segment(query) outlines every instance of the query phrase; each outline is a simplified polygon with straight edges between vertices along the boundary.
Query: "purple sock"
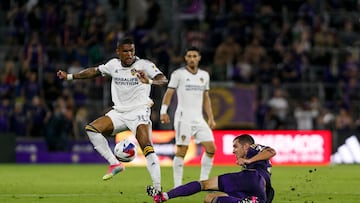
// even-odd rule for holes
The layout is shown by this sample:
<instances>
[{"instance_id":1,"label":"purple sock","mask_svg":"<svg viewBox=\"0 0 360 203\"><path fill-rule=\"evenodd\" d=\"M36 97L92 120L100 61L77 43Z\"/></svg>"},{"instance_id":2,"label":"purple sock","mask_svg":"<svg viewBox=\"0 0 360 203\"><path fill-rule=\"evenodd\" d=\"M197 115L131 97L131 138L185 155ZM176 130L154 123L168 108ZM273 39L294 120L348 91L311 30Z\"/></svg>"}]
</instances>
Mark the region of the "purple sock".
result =
<instances>
[{"instance_id":1,"label":"purple sock","mask_svg":"<svg viewBox=\"0 0 360 203\"><path fill-rule=\"evenodd\" d=\"M196 193L201 191L201 186L200 182L196 181L193 181L175 188L170 190L171 191L167 192L169 199L181 196L188 196Z\"/></svg>"}]
</instances>

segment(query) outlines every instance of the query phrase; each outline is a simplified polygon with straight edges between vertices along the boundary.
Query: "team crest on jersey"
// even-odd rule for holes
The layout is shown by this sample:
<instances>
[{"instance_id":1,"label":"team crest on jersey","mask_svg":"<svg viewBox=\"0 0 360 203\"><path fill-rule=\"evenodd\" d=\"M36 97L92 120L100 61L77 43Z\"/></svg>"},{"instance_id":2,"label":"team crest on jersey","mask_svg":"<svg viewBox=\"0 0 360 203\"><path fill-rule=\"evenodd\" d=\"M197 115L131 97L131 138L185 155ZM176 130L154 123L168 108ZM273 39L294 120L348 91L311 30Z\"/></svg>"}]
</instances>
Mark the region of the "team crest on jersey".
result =
<instances>
[{"instance_id":1,"label":"team crest on jersey","mask_svg":"<svg viewBox=\"0 0 360 203\"><path fill-rule=\"evenodd\" d=\"M151 66L153 67L154 70L155 68L155 72L158 72L159 70L156 65Z\"/></svg>"},{"instance_id":2,"label":"team crest on jersey","mask_svg":"<svg viewBox=\"0 0 360 203\"><path fill-rule=\"evenodd\" d=\"M183 142L186 138L186 135L181 135L181 139Z\"/></svg>"},{"instance_id":3,"label":"team crest on jersey","mask_svg":"<svg viewBox=\"0 0 360 203\"><path fill-rule=\"evenodd\" d=\"M136 73L137 72L135 68L133 68L130 70L132 75L134 76Z\"/></svg>"},{"instance_id":4,"label":"team crest on jersey","mask_svg":"<svg viewBox=\"0 0 360 203\"><path fill-rule=\"evenodd\" d=\"M204 78L200 78L201 83L204 83Z\"/></svg>"}]
</instances>

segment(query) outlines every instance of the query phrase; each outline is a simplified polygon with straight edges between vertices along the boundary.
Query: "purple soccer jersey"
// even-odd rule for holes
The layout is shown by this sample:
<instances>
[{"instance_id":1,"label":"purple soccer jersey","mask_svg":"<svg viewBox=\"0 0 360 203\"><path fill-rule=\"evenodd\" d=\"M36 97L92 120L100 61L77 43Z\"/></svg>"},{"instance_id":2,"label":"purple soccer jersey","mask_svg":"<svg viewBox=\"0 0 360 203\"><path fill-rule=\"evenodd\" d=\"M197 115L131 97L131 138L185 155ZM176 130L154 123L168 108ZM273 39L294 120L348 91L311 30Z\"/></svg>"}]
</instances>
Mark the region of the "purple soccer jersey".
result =
<instances>
[{"instance_id":1,"label":"purple soccer jersey","mask_svg":"<svg viewBox=\"0 0 360 203\"><path fill-rule=\"evenodd\" d=\"M247 164L246 167L248 169L257 169L261 168L267 170L271 168L272 166L269 160L261 160L263 161L259 161L249 164ZM256 155L260 152L266 148L268 147L263 145L257 144L252 144L249 149L247 153L246 158L248 159Z\"/></svg>"},{"instance_id":2,"label":"purple soccer jersey","mask_svg":"<svg viewBox=\"0 0 360 203\"><path fill-rule=\"evenodd\" d=\"M259 198L259 202L266 202L267 190L271 188L270 173L270 169L272 166L269 160L263 160L244 165L244 170L239 172L221 175L219 177L219 189L233 197L237 197L241 199L245 198L249 196L256 196ZM247 153L246 158L250 158L254 156L267 147L262 145L256 144L252 144Z\"/></svg>"},{"instance_id":3,"label":"purple soccer jersey","mask_svg":"<svg viewBox=\"0 0 360 203\"><path fill-rule=\"evenodd\" d=\"M259 202L265 202L266 198L265 178L260 175L259 171L251 169L245 169L240 172L224 174L219 176L218 181L219 186L219 190L226 193L234 199L238 201L251 196L257 196Z\"/></svg>"},{"instance_id":4,"label":"purple soccer jersey","mask_svg":"<svg viewBox=\"0 0 360 203\"><path fill-rule=\"evenodd\" d=\"M243 170L233 173L228 173L218 176L218 190L224 192L230 196L217 196L215 202L237 203L247 198L257 198L257 203L271 203L274 195L274 191L271 185L270 176L271 176L270 171L271 165L269 160L255 162L245 165ZM181 196L188 196L196 193L202 191L202 187L201 182L197 181L193 181L175 188L171 189L167 194L169 199L175 198ZM254 156L268 147L256 144L252 144L247 153L246 158L250 158Z\"/></svg>"},{"instance_id":5,"label":"purple soccer jersey","mask_svg":"<svg viewBox=\"0 0 360 203\"><path fill-rule=\"evenodd\" d=\"M266 180L266 184L270 184L270 175L271 177L270 171L272 166L269 160L262 160L260 161L255 162L248 164L247 164L243 167L246 169L254 169L258 170L265 179ZM246 158L248 159L256 155L260 152L266 148L267 147L259 144L252 144L249 149L247 153Z\"/></svg>"}]
</instances>

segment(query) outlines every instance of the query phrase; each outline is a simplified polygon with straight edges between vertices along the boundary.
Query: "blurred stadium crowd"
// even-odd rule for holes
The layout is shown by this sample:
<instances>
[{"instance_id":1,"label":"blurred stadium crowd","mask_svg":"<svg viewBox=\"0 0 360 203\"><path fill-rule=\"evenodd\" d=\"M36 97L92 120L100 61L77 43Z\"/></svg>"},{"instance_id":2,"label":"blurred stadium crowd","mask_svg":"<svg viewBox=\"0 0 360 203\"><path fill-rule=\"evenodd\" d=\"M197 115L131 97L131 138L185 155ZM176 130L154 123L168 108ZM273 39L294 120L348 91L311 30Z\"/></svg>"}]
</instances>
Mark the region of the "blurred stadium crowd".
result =
<instances>
[{"instance_id":1,"label":"blurred stadium crowd","mask_svg":"<svg viewBox=\"0 0 360 203\"><path fill-rule=\"evenodd\" d=\"M337 133L360 130L360 100L359 17L360 3L356 0L154 0L81 0L77 1L65 0L2 0L0 15L0 62L0 133L13 132L19 137L46 138L50 150L64 150L68 139L85 139L84 125L111 107L110 94L107 78L90 81L61 82L56 77L56 70L61 68L71 73L79 71L89 66L97 65L114 56L116 40L126 35L131 35L135 38L137 56L153 60L167 76L175 69L182 65L182 51L190 45L198 46L203 52L202 67L210 73L213 86L254 85L257 89L256 116L256 129L330 129ZM164 89L154 89L152 97L160 103ZM154 129L159 128L157 116L159 106L154 106Z\"/></svg>"}]
</instances>

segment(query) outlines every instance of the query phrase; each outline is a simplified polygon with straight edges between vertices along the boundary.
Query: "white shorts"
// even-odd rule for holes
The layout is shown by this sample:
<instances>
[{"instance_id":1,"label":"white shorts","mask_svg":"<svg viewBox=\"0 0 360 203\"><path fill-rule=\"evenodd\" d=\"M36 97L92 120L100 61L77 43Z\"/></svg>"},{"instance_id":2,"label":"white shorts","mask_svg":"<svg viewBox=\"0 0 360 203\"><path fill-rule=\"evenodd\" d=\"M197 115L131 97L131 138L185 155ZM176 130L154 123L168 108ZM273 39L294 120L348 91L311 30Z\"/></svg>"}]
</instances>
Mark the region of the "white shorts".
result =
<instances>
[{"instance_id":1,"label":"white shorts","mask_svg":"<svg viewBox=\"0 0 360 203\"><path fill-rule=\"evenodd\" d=\"M144 108L139 107L138 109L130 111L124 112L120 112L114 109L111 110L104 115L108 116L111 120L112 121L114 128L112 135L128 129L134 134L132 135L136 135L137 126L141 124L145 124L149 125L149 129L151 133L151 129L152 123L150 119L151 112L151 108L147 106L142 107Z\"/></svg>"},{"instance_id":2,"label":"white shorts","mask_svg":"<svg viewBox=\"0 0 360 203\"><path fill-rule=\"evenodd\" d=\"M214 141L214 138L212 130L210 128L207 123L203 119L201 122L194 124L196 123L190 123L182 121L177 121L175 120L174 124L176 145L183 145L188 146L190 142L192 135L194 139L197 144L202 142L213 141Z\"/></svg>"}]
</instances>

